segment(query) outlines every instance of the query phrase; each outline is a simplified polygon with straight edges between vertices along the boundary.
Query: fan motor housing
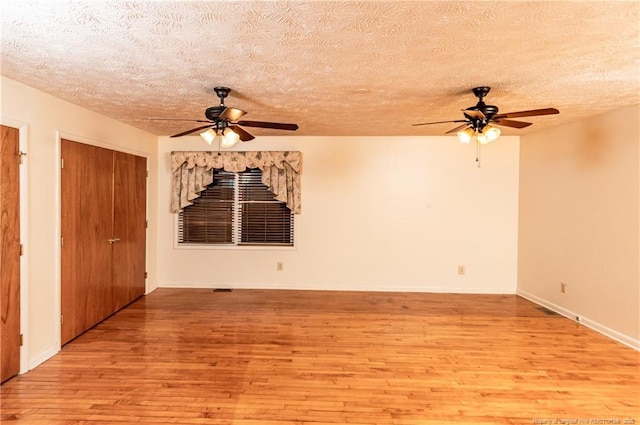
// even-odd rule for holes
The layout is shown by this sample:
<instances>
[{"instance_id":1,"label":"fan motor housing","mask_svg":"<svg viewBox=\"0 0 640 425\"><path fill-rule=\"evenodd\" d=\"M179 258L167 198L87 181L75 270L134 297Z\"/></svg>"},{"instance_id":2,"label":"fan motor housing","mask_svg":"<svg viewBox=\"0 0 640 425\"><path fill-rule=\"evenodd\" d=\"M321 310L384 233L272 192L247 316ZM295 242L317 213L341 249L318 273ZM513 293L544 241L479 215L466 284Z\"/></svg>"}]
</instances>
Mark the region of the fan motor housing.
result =
<instances>
[{"instance_id":1,"label":"fan motor housing","mask_svg":"<svg viewBox=\"0 0 640 425\"><path fill-rule=\"evenodd\" d=\"M499 109L497 106L493 105L483 105L483 107L481 110L486 117L490 118L497 113Z\"/></svg>"},{"instance_id":2,"label":"fan motor housing","mask_svg":"<svg viewBox=\"0 0 640 425\"><path fill-rule=\"evenodd\" d=\"M483 113L486 118L490 118L498 112L498 107L494 105L487 105L482 99L490 92L490 87L486 86L480 86L472 89L474 94L479 100L475 107L468 108L468 109L477 110Z\"/></svg>"},{"instance_id":3,"label":"fan motor housing","mask_svg":"<svg viewBox=\"0 0 640 425\"><path fill-rule=\"evenodd\" d=\"M206 109L205 114L206 118L212 121L216 121L220 116L220 114L227 108L224 106L214 106Z\"/></svg>"},{"instance_id":4,"label":"fan motor housing","mask_svg":"<svg viewBox=\"0 0 640 425\"><path fill-rule=\"evenodd\" d=\"M498 113L499 109L497 106L493 105L488 105L483 102L478 102L475 106L467 108L467 110L476 110L482 112L485 116L486 118L490 118L494 116L494 115Z\"/></svg>"}]
</instances>

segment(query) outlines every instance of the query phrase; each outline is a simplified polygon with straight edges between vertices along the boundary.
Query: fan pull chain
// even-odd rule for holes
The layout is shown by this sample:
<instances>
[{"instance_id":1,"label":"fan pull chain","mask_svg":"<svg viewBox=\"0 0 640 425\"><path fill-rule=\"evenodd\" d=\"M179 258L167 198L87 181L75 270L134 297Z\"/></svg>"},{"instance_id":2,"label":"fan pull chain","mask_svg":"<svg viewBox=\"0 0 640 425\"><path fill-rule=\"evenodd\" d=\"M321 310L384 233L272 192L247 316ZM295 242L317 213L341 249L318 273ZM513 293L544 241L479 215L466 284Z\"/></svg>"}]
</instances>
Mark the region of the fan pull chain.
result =
<instances>
[{"instance_id":1,"label":"fan pull chain","mask_svg":"<svg viewBox=\"0 0 640 425\"><path fill-rule=\"evenodd\" d=\"M476 140L477 153L476 158L477 167L480 168L481 168L481 143L480 143Z\"/></svg>"}]
</instances>

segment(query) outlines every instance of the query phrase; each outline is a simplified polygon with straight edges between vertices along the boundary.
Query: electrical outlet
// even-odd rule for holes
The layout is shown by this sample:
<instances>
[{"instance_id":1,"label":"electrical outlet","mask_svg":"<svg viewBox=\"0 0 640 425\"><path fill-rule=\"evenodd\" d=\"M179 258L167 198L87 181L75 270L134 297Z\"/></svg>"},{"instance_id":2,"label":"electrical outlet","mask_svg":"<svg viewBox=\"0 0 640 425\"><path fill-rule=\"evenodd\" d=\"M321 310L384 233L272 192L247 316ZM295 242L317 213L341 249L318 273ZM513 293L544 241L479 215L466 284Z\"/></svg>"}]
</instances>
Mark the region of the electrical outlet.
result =
<instances>
[{"instance_id":1,"label":"electrical outlet","mask_svg":"<svg viewBox=\"0 0 640 425\"><path fill-rule=\"evenodd\" d=\"M567 291L567 284L564 282L560 282L560 292L562 293L566 293Z\"/></svg>"},{"instance_id":2,"label":"electrical outlet","mask_svg":"<svg viewBox=\"0 0 640 425\"><path fill-rule=\"evenodd\" d=\"M465 266L463 265L459 265L457 271L458 269L458 275L465 275L466 269L465 271Z\"/></svg>"},{"instance_id":3,"label":"electrical outlet","mask_svg":"<svg viewBox=\"0 0 640 425\"><path fill-rule=\"evenodd\" d=\"M276 270L279 271L283 271L284 267L284 266L283 262L277 262L276 266Z\"/></svg>"}]
</instances>

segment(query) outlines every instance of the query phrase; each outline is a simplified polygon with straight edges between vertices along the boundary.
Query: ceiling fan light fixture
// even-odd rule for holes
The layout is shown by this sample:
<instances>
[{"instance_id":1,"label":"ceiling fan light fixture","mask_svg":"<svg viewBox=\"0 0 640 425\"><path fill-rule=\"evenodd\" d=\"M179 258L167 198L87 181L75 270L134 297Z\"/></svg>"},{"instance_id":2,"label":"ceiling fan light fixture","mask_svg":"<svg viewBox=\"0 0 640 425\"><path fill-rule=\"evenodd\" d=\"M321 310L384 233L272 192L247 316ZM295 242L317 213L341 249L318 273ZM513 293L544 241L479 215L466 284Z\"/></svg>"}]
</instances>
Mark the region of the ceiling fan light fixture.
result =
<instances>
[{"instance_id":1,"label":"ceiling fan light fixture","mask_svg":"<svg viewBox=\"0 0 640 425\"><path fill-rule=\"evenodd\" d=\"M230 128L226 128L223 133L223 136L221 140L221 146L225 148L227 148L231 147L237 143L239 139L239 135Z\"/></svg>"},{"instance_id":2,"label":"ceiling fan light fixture","mask_svg":"<svg viewBox=\"0 0 640 425\"><path fill-rule=\"evenodd\" d=\"M211 145L215 139L216 135L216 132L212 129L211 128L206 131L201 133L200 134L201 138L209 145Z\"/></svg>"},{"instance_id":3,"label":"ceiling fan light fixture","mask_svg":"<svg viewBox=\"0 0 640 425\"><path fill-rule=\"evenodd\" d=\"M194 134L198 132L204 141L210 145L215 144L216 142L223 143L220 139L225 138L224 147L228 147L232 146L239 140L246 142L254 139L255 137L241 127L244 126L280 130L296 131L299 127L294 123L287 123L260 121L254 121L240 120L247 112L233 107L225 107L224 100L232 90L227 87L219 86L214 88L217 95L220 99L220 105L210 107L205 110L205 114L206 120L197 119L155 118L148 119L167 120L194 121L200 123L207 123L207 125L201 125L195 128L169 136L175 138Z\"/></svg>"},{"instance_id":4,"label":"ceiling fan light fixture","mask_svg":"<svg viewBox=\"0 0 640 425\"><path fill-rule=\"evenodd\" d=\"M502 131L498 128L490 125L486 125L478 135L477 138L479 143L484 144L490 143L495 140L500 136L501 132Z\"/></svg>"},{"instance_id":5,"label":"ceiling fan light fixture","mask_svg":"<svg viewBox=\"0 0 640 425\"><path fill-rule=\"evenodd\" d=\"M458 132L457 135L461 143L467 144L471 141L475 133L474 129L470 127L468 127Z\"/></svg>"},{"instance_id":6,"label":"ceiling fan light fixture","mask_svg":"<svg viewBox=\"0 0 640 425\"><path fill-rule=\"evenodd\" d=\"M472 89L473 94L478 98L477 104L462 110L465 119L457 119L442 121L425 122L413 124L415 126L430 125L448 123L466 123L453 128L444 134L449 134L456 133L461 142L467 144L471 142L475 135L477 144L487 144L497 139L501 134L501 130L489 124L494 123L499 126L520 129L532 125L532 123L511 119L515 118L559 114L559 110L555 108L546 108L505 113L498 114L499 108L494 105L487 105L483 100L490 90L489 86L480 86Z\"/></svg>"}]
</instances>

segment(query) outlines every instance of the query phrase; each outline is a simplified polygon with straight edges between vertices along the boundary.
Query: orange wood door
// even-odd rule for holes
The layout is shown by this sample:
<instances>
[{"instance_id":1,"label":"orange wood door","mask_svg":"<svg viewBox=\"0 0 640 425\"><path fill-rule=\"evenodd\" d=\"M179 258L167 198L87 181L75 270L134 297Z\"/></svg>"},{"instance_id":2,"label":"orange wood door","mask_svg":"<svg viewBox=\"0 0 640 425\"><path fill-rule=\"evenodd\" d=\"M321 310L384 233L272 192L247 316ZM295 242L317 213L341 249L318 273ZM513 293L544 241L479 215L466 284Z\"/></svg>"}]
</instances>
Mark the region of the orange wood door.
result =
<instances>
[{"instance_id":1,"label":"orange wood door","mask_svg":"<svg viewBox=\"0 0 640 425\"><path fill-rule=\"evenodd\" d=\"M144 294L145 290L146 215L146 158L115 151L114 186L114 238L120 239L113 246L114 261L113 274L113 312L118 310Z\"/></svg>"},{"instance_id":2,"label":"orange wood door","mask_svg":"<svg viewBox=\"0 0 640 425\"><path fill-rule=\"evenodd\" d=\"M111 314L113 293L112 286L112 255L113 245L110 241L113 237L113 169L114 153L110 150L66 140L62 140L61 149L63 164L61 172L61 229L63 241L61 252L61 310L62 314L61 343L65 344Z\"/></svg>"},{"instance_id":3,"label":"orange wood door","mask_svg":"<svg viewBox=\"0 0 640 425\"><path fill-rule=\"evenodd\" d=\"M0 382L3 382L19 373L20 363L20 234L19 187L19 131L14 128L1 126L0 181L1 192L0 209L1 218L0 229L0 323Z\"/></svg>"}]
</instances>

